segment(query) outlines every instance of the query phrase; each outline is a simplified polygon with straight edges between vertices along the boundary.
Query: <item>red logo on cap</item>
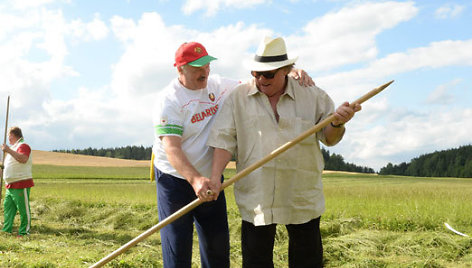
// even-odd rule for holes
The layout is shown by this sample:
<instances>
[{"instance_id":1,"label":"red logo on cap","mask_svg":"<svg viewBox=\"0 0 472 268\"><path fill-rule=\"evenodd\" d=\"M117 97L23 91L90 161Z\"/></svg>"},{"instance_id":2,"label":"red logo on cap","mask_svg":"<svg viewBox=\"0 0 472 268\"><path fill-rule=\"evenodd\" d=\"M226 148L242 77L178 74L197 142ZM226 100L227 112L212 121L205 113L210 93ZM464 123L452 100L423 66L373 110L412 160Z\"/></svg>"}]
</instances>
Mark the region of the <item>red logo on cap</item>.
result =
<instances>
[{"instance_id":1,"label":"red logo on cap","mask_svg":"<svg viewBox=\"0 0 472 268\"><path fill-rule=\"evenodd\" d=\"M202 52L202 48L200 47L195 47L194 51L196 51L194 52L200 54Z\"/></svg>"}]
</instances>

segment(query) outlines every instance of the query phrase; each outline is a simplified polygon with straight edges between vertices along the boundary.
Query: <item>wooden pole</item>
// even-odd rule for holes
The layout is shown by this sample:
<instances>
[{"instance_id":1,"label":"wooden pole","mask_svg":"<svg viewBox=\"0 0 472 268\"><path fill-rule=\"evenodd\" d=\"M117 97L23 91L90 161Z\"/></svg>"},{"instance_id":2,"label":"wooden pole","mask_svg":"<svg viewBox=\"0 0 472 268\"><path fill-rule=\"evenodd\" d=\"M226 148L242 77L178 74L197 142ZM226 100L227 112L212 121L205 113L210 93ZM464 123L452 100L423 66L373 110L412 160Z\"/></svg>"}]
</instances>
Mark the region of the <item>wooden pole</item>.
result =
<instances>
[{"instance_id":1,"label":"wooden pole","mask_svg":"<svg viewBox=\"0 0 472 268\"><path fill-rule=\"evenodd\" d=\"M3 175L4 165L6 153L4 151L3 153L2 162L1 166L0 183L0 204L1 206L2 198L3 180ZM3 144L6 144L7 134L8 127L9 109L10 96L8 96L7 101L6 117L5 124L5 128Z\"/></svg>"},{"instance_id":2,"label":"wooden pole","mask_svg":"<svg viewBox=\"0 0 472 268\"><path fill-rule=\"evenodd\" d=\"M294 139L281 146L262 159L251 165L238 173L231 178L225 181L222 185L222 190L244 177L250 173L284 152L306 138L319 131L335 119L334 114L326 118ZM149 236L192 210L204 202L197 198L187 205L157 224L152 227L140 235L102 259L90 267L101 267L131 247L135 245ZM394 82L393 80L372 90L358 99L351 103L351 107L355 104L361 104L377 94Z\"/></svg>"}]
</instances>

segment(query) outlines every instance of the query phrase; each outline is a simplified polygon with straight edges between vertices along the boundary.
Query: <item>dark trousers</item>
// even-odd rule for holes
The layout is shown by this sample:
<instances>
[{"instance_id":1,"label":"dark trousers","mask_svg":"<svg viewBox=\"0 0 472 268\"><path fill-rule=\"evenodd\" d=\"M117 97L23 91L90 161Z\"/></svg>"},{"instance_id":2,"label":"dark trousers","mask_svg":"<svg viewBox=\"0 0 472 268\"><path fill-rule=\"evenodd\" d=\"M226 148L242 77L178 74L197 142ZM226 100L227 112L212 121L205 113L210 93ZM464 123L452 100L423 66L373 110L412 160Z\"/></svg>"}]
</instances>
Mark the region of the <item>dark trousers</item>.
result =
<instances>
[{"instance_id":1,"label":"dark trousers","mask_svg":"<svg viewBox=\"0 0 472 268\"><path fill-rule=\"evenodd\" d=\"M193 233L193 223L195 223L199 241L201 260L201 267L208 268L222 268L229 267L230 263L229 258L229 232L228 228L226 204L224 192L221 192L217 200L210 202L205 202L180 218L171 223L160 230L164 268L191 268ZM197 198L191 185L185 180L161 172L155 168L156 173L158 208L159 221L164 219Z\"/></svg>"},{"instance_id":2,"label":"dark trousers","mask_svg":"<svg viewBox=\"0 0 472 268\"><path fill-rule=\"evenodd\" d=\"M289 238L289 268L309 268L322 267L322 257L323 253L321 237L319 225L320 223L320 217L303 224L292 224L286 225ZM242 221L241 237L243 264L243 268L270 268L274 267L273 260L273 250L276 231L276 224L261 226L254 226L251 222Z\"/></svg>"}]
</instances>

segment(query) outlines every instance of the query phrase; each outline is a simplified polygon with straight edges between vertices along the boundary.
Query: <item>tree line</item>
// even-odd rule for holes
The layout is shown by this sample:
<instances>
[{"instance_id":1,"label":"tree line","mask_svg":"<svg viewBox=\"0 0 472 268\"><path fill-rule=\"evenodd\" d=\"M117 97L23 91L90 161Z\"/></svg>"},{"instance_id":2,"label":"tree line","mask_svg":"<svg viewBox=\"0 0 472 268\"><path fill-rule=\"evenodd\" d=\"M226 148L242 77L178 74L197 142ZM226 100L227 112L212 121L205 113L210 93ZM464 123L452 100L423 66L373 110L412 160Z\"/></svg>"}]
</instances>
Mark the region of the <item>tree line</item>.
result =
<instances>
[{"instance_id":1,"label":"tree line","mask_svg":"<svg viewBox=\"0 0 472 268\"><path fill-rule=\"evenodd\" d=\"M384 175L400 175L426 177L451 177L472 178L472 145L468 145L457 148L440 151L436 151L432 153L426 154L413 159L409 163L403 162L401 164L395 165L389 163L380 170L379 174Z\"/></svg>"},{"instance_id":2,"label":"tree line","mask_svg":"<svg viewBox=\"0 0 472 268\"><path fill-rule=\"evenodd\" d=\"M97 149L93 148L64 150L52 150L55 152L59 152L77 154L96 156L116 158L126 159L143 160L150 160L152 152L152 147L146 147L142 146L132 146L109 148L103 148ZM338 171L358 172L365 173L374 173L373 168L359 166L349 163L345 162L342 156L337 154L332 154L327 150L321 148L322 153L325 163L325 169L329 170Z\"/></svg>"},{"instance_id":3,"label":"tree line","mask_svg":"<svg viewBox=\"0 0 472 268\"><path fill-rule=\"evenodd\" d=\"M375 173L375 171L371 168L370 167L358 166L354 164L347 162L345 162L343 157L341 155L333 153L333 154L323 148L321 148L321 152L322 152L325 164L325 170L340 171L356 172L363 173Z\"/></svg>"},{"instance_id":4,"label":"tree line","mask_svg":"<svg viewBox=\"0 0 472 268\"><path fill-rule=\"evenodd\" d=\"M152 147L146 147L142 146L132 146L109 148L104 148L96 149L91 147L83 149L59 150L53 150L53 152L58 152L76 154L96 156L116 158L124 159L141 160L151 160Z\"/></svg>"}]
</instances>

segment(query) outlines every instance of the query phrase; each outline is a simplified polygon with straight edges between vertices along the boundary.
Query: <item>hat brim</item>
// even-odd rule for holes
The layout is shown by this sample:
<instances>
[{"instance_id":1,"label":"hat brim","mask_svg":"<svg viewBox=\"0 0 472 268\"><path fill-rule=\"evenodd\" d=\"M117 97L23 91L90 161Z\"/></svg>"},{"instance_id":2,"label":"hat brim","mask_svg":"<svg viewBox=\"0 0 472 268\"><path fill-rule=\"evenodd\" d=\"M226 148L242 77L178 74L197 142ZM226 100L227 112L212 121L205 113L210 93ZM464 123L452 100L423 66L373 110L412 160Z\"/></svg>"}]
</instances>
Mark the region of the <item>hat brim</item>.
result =
<instances>
[{"instance_id":1,"label":"hat brim","mask_svg":"<svg viewBox=\"0 0 472 268\"><path fill-rule=\"evenodd\" d=\"M269 71L273 70L289 65L293 64L297 61L298 57L297 57L283 61L269 62L260 62L253 60L250 65L250 70L253 71Z\"/></svg>"},{"instance_id":2,"label":"hat brim","mask_svg":"<svg viewBox=\"0 0 472 268\"><path fill-rule=\"evenodd\" d=\"M204 66L212 61L218 59L209 55L206 55L194 61L187 63L189 65L195 67L200 67Z\"/></svg>"}]
</instances>

